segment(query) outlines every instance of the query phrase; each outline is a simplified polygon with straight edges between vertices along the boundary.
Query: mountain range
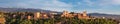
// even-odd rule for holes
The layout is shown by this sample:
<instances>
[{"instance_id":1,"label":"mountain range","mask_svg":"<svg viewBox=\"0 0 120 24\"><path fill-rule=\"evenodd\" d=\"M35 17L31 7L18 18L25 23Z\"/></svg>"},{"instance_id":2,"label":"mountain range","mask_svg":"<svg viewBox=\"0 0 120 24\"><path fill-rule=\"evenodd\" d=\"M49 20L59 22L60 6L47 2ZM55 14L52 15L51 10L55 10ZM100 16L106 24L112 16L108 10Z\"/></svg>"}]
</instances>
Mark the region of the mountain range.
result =
<instances>
[{"instance_id":1,"label":"mountain range","mask_svg":"<svg viewBox=\"0 0 120 24\"><path fill-rule=\"evenodd\" d=\"M87 15L97 18L103 18L101 17L110 18L120 20L120 15L111 14L107 14L99 13L90 13Z\"/></svg>"},{"instance_id":2,"label":"mountain range","mask_svg":"<svg viewBox=\"0 0 120 24\"><path fill-rule=\"evenodd\" d=\"M36 9L26 8L4 8L0 7L0 11L7 12L44 12L48 13L49 12L53 12L60 13L60 12L47 10L40 9Z\"/></svg>"}]
</instances>

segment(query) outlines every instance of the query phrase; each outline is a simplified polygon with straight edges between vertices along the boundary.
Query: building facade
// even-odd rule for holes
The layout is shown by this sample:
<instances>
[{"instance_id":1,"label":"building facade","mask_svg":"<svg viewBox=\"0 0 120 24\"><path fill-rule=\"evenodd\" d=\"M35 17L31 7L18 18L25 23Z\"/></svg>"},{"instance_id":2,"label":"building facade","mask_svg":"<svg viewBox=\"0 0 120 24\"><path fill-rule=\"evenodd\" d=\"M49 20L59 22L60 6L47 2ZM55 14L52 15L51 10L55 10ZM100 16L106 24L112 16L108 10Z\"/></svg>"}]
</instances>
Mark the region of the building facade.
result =
<instances>
[{"instance_id":1,"label":"building facade","mask_svg":"<svg viewBox=\"0 0 120 24\"><path fill-rule=\"evenodd\" d=\"M40 18L41 15L40 12L35 12L34 15L34 19L36 19Z\"/></svg>"},{"instance_id":2,"label":"building facade","mask_svg":"<svg viewBox=\"0 0 120 24\"><path fill-rule=\"evenodd\" d=\"M87 12L85 11L84 11L81 13L76 13L72 12L70 13L67 11L63 11L62 15L61 16L61 17L65 17L69 18L74 17L78 17L80 19L89 19L89 16L87 16Z\"/></svg>"}]
</instances>

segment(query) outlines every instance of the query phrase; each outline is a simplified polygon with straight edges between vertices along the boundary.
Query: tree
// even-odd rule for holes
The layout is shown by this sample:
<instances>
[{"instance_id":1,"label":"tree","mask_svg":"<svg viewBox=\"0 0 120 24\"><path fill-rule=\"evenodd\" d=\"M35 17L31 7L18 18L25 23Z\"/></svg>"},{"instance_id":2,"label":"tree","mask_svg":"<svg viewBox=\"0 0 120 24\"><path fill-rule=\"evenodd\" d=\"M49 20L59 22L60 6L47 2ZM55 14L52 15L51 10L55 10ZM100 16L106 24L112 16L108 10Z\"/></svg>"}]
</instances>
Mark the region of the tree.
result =
<instances>
[{"instance_id":1,"label":"tree","mask_svg":"<svg viewBox=\"0 0 120 24\"><path fill-rule=\"evenodd\" d=\"M33 23L29 20L24 20L19 24L31 24Z\"/></svg>"},{"instance_id":2,"label":"tree","mask_svg":"<svg viewBox=\"0 0 120 24\"><path fill-rule=\"evenodd\" d=\"M3 18L5 16L3 12L0 12L0 18Z\"/></svg>"}]
</instances>

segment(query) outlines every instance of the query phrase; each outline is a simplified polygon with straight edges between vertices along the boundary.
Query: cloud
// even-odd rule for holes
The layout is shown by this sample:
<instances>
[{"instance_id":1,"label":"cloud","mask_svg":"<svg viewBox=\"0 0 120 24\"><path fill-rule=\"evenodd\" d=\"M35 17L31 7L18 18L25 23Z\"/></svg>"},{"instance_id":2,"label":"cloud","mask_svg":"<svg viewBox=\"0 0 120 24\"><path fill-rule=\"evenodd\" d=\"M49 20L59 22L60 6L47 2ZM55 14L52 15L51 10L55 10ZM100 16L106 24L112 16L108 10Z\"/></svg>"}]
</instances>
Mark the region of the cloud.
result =
<instances>
[{"instance_id":1,"label":"cloud","mask_svg":"<svg viewBox=\"0 0 120 24\"><path fill-rule=\"evenodd\" d=\"M120 0L102 0L100 4L105 5L120 5Z\"/></svg>"},{"instance_id":2,"label":"cloud","mask_svg":"<svg viewBox=\"0 0 120 24\"><path fill-rule=\"evenodd\" d=\"M15 1L15 3L6 3L6 5L4 4L0 4L3 5L6 7L16 7L20 8L18 7L23 8L30 8L39 9L43 9L56 11L68 10L72 8L72 5L64 3L65 2L61 2L57 0L22 0L18 2L16 2L16 0Z\"/></svg>"},{"instance_id":3,"label":"cloud","mask_svg":"<svg viewBox=\"0 0 120 24\"><path fill-rule=\"evenodd\" d=\"M91 6L95 3L89 0L82 0L87 3L88 6Z\"/></svg>"},{"instance_id":4,"label":"cloud","mask_svg":"<svg viewBox=\"0 0 120 24\"><path fill-rule=\"evenodd\" d=\"M116 5L120 5L120 0L111 0L111 3Z\"/></svg>"},{"instance_id":5,"label":"cloud","mask_svg":"<svg viewBox=\"0 0 120 24\"><path fill-rule=\"evenodd\" d=\"M120 13L120 11L117 10L120 10L119 7L120 9L119 5L120 7L120 0L94 0L96 1L90 0L83 0L83 2L78 2L78 3L81 7L82 5L86 7L83 8L86 8L84 9L88 11L88 13L99 12L97 13L102 13L115 14L120 14L119 11Z\"/></svg>"},{"instance_id":6,"label":"cloud","mask_svg":"<svg viewBox=\"0 0 120 24\"><path fill-rule=\"evenodd\" d=\"M22 3L22 6L26 7L37 8L37 9L40 8L41 9L52 10L56 11L67 10L73 7L72 6L72 5L64 3L65 2L61 2L57 0L31 0L31 1L24 3L25 2L21 3L18 3L18 6L21 6Z\"/></svg>"},{"instance_id":7,"label":"cloud","mask_svg":"<svg viewBox=\"0 0 120 24\"><path fill-rule=\"evenodd\" d=\"M84 5L84 4L90 7L100 6L98 7L102 6L101 7L114 5L120 5L120 0L83 0L83 4L82 2L78 2L78 4Z\"/></svg>"}]
</instances>

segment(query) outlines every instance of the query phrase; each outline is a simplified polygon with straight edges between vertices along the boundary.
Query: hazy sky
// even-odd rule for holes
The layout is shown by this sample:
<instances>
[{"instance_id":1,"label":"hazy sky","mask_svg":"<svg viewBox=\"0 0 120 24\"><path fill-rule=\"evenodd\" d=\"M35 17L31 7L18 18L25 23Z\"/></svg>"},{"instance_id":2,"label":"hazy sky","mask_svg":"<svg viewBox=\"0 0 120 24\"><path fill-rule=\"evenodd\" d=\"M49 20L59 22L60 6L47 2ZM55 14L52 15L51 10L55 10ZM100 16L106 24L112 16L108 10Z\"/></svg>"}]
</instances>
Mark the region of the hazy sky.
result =
<instances>
[{"instance_id":1,"label":"hazy sky","mask_svg":"<svg viewBox=\"0 0 120 24\"><path fill-rule=\"evenodd\" d=\"M89 13L95 13L93 12L102 13L115 14L119 14L120 16L120 0L0 0L0 7L5 7L18 8L29 8L42 9L48 10L59 11L67 10L73 12L71 11L76 12L80 12L85 10Z\"/></svg>"}]
</instances>

